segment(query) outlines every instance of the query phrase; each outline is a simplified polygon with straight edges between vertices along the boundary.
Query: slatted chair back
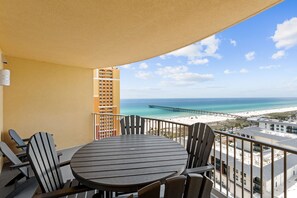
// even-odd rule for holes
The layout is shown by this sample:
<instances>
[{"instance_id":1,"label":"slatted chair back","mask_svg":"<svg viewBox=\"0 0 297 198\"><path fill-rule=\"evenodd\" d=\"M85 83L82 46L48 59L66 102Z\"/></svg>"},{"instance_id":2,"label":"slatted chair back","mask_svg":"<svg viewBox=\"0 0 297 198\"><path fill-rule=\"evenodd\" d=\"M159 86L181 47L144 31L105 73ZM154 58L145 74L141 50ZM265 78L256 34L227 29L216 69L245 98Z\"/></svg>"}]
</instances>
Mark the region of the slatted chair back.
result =
<instances>
[{"instance_id":1,"label":"slatted chair back","mask_svg":"<svg viewBox=\"0 0 297 198\"><path fill-rule=\"evenodd\" d=\"M187 183L185 188L184 197L185 198L210 198L213 182L207 177L200 174L191 174L187 175Z\"/></svg>"},{"instance_id":2,"label":"slatted chair back","mask_svg":"<svg viewBox=\"0 0 297 198\"><path fill-rule=\"evenodd\" d=\"M53 138L51 134L43 132L40 132L33 135L30 139L27 146L27 155L31 166L34 172L36 178L43 193L51 192L59 189L63 188L64 185L60 167L58 158Z\"/></svg>"},{"instance_id":3,"label":"slatted chair back","mask_svg":"<svg viewBox=\"0 0 297 198\"><path fill-rule=\"evenodd\" d=\"M193 168L207 165L208 160L211 150L214 141L215 135L212 129L207 125L203 123L195 123L189 127L188 136L187 147L188 157L187 168Z\"/></svg>"},{"instance_id":4,"label":"slatted chair back","mask_svg":"<svg viewBox=\"0 0 297 198\"><path fill-rule=\"evenodd\" d=\"M186 177L181 175L182 176L174 177L166 179L165 184L165 191L164 198L173 198L171 197L178 198L183 198L184 190L185 189Z\"/></svg>"},{"instance_id":5,"label":"slatted chair back","mask_svg":"<svg viewBox=\"0 0 297 198\"><path fill-rule=\"evenodd\" d=\"M8 158L8 160L12 162L14 165L23 163L21 161L13 152L7 145L6 143L2 142L0 142L0 150L4 156ZM23 176L29 177L28 168L26 167L20 167L19 170L25 175Z\"/></svg>"},{"instance_id":6,"label":"slatted chair back","mask_svg":"<svg viewBox=\"0 0 297 198\"><path fill-rule=\"evenodd\" d=\"M207 177L200 174L188 174L186 178L186 176L181 176L173 177L166 179L165 183L165 187L164 198L210 198L213 182ZM160 198L160 187L161 183L158 181L144 187L138 191L138 198ZM133 195L131 195L127 198L133 198Z\"/></svg>"},{"instance_id":7,"label":"slatted chair back","mask_svg":"<svg viewBox=\"0 0 297 198\"><path fill-rule=\"evenodd\" d=\"M20 146L20 147L24 152L26 149L26 144L23 140L18 134L15 130L11 129L9 129L8 132L12 140L19 146Z\"/></svg>"},{"instance_id":8,"label":"slatted chair back","mask_svg":"<svg viewBox=\"0 0 297 198\"><path fill-rule=\"evenodd\" d=\"M138 198L160 198L160 188L161 184L158 180L157 182L155 182L144 187L138 191Z\"/></svg>"},{"instance_id":9,"label":"slatted chair back","mask_svg":"<svg viewBox=\"0 0 297 198\"><path fill-rule=\"evenodd\" d=\"M131 115L129 116L125 116L125 117L121 119L120 124L121 122L121 133L122 135L139 134L144 134L144 128L145 122L144 118L141 117L136 115Z\"/></svg>"}]
</instances>

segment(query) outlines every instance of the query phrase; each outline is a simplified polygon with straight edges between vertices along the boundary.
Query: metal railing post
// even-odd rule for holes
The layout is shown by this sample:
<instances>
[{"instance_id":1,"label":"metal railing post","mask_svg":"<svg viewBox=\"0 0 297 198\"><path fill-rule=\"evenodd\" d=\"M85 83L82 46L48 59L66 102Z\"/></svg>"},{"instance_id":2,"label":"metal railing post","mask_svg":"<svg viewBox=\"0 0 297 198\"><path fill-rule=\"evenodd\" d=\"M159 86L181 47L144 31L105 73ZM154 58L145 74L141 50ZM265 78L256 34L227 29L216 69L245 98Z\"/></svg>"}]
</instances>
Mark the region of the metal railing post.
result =
<instances>
[{"instance_id":1,"label":"metal railing post","mask_svg":"<svg viewBox=\"0 0 297 198\"><path fill-rule=\"evenodd\" d=\"M97 135L96 137L97 133L97 131L96 128L97 130L96 123L97 119L96 121L97 117L96 113L92 114L95 116L93 116L94 120L93 118L94 126L94 140L97 140Z\"/></svg>"},{"instance_id":2,"label":"metal railing post","mask_svg":"<svg viewBox=\"0 0 297 198\"><path fill-rule=\"evenodd\" d=\"M160 127L161 129L160 124L160 120L158 120L157 124L158 122L157 133L159 137L160 135Z\"/></svg>"}]
</instances>

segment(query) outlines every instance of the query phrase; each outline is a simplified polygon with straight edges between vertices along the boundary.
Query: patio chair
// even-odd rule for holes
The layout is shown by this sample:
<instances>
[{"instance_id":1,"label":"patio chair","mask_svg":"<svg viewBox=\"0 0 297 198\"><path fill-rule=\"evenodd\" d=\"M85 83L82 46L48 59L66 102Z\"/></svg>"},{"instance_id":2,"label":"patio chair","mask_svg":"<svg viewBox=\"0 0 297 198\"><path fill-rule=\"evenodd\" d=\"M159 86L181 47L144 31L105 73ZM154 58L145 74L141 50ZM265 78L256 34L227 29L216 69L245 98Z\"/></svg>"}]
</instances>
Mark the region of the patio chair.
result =
<instances>
[{"instance_id":1,"label":"patio chair","mask_svg":"<svg viewBox=\"0 0 297 198\"><path fill-rule=\"evenodd\" d=\"M26 142L28 142L30 138L28 138L22 139L17 132L13 129L9 129L8 132L11 138L16 144L16 148L23 150L18 154L18 155L22 161L24 160L28 160L26 158L26 150L27 146ZM60 157L62 156L62 153L61 152L57 152L58 154L58 158L60 161Z\"/></svg>"},{"instance_id":2,"label":"patio chair","mask_svg":"<svg viewBox=\"0 0 297 198\"><path fill-rule=\"evenodd\" d=\"M5 142L0 142L0 150L2 153L12 164L11 168L16 168L19 170L19 174L14 177L4 185L7 186L14 184L17 181L25 177L26 178L28 179L29 177L29 172L28 165L29 167L29 162L23 162L19 159L17 155L15 155Z\"/></svg>"},{"instance_id":3,"label":"patio chair","mask_svg":"<svg viewBox=\"0 0 297 198\"><path fill-rule=\"evenodd\" d=\"M199 174L189 174L187 177L183 176L174 177L166 179L165 183L165 187L164 198L209 198L210 196L211 191L212 187L212 181L208 178ZM160 195L161 183L158 181L144 187L138 191L138 198L160 198ZM128 197L129 198L134 198L133 194Z\"/></svg>"},{"instance_id":4,"label":"patio chair","mask_svg":"<svg viewBox=\"0 0 297 198\"><path fill-rule=\"evenodd\" d=\"M16 147L24 151L25 153L26 149L27 144L24 142L28 142L29 140L29 138L23 139L22 139L14 129L9 129L8 132L11 138L17 145Z\"/></svg>"},{"instance_id":5,"label":"patio chair","mask_svg":"<svg viewBox=\"0 0 297 198\"><path fill-rule=\"evenodd\" d=\"M73 195L79 193L78 197L84 197L85 193L94 194L95 190L89 188L85 186L80 184L77 180L69 180L64 183L60 166L65 166L70 164L70 161L59 163L57 154L55 149L55 145L51 134L43 132L40 132L33 135L30 139L28 143L27 150L27 156L36 178L39 184L40 189L36 193L35 197L57 197L69 195ZM102 191L99 192L102 193Z\"/></svg>"},{"instance_id":6,"label":"patio chair","mask_svg":"<svg viewBox=\"0 0 297 198\"><path fill-rule=\"evenodd\" d=\"M126 116L120 120L121 128L121 133L122 135L139 134L144 134L144 128L145 122L144 118L141 117L136 115L129 115L131 116Z\"/></svg>"},{"instance_id":7,"label":"patio chair","mask_svg":"<svg viewBox=\"0 0 297 198\"><path fill-rule=\"evenodd\" d=\"M9 198L14 197L28 187L34 185L36 182L35 177L30 177L29 170L29 162L22 162L11 150L7 145L6 143L2 142L0 142L0 150L3 156L4 156L10 161L12 165L9 167L18 170L16 171L11 170L8 174L10 178L9 177L8 181L1 180L1 186L7 187L14 184L14 189L7 196L6 194L6 198ZM25 179L26 180L20 182L24 177Z\"/></svg>"},{"instance_id":8,"label":"patio chair","mask_svg":"<svg viewBox=\"0 0 297 198\"><path fill-rule=\"evenodd\" d=\"M184 194L184 198L210 198L212 189L213 183L207 176L204 176L200 174L188 174L187 178L187 182L185 188Z\"/></svg>"},{"instance_id":9,"label":"patio chair","mask_svg":"<svg viewBox=\"0 0 297 198\"><path fill-rule=\"evenodd\" d=\"M208 165L208 161L212 147L214 141L215 135L212 129L207 125L203 123L195 123L189 127L187 144L187 148L186 149L188 153L187 169L182 174L186 175L190 173L200 173L198 174L206 173L210 178L211 172L214 168L213 165L209 164Z\"/></svg>"}]
</instances>

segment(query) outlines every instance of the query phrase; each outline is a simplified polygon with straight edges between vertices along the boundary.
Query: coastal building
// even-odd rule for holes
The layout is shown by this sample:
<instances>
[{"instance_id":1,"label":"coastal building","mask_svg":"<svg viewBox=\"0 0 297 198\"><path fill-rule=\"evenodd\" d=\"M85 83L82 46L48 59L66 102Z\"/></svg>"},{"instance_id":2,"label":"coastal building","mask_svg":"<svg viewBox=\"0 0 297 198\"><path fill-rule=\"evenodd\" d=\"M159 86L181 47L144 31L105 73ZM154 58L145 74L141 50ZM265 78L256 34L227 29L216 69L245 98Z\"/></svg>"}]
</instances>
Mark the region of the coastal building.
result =
<instances>
[{"instance_id":1,"label":"coastal building","mask_svg":"<svg viewBox=\"0 0 297 198\"><path fill-rule=\"evenodd\" d=\"M100 139L102 138L111 136L119 133L119 121L113 116L104 117L99 115L106 114L120 114L120 70L115 68L101 68L94 70L93 86L94 90L94 113L98 113L96 119L97 119L96 123L98 123L96 126L96 139Z\"/></svg>"},{"instance_id":2,"label":"coastal building","mask_svg":"<svg viewBox=\"0 0 297 198\"><path fill-rule=\"evenodd\" d=\"M253 196L257 195L260 196L261 190L261 166L260 162L261 160L260 153L254 151L253 154L254 158L252 167L249 159L250 152L244 152L244 162L242 167L242 156L241 149L236 149L236 156L235 160L233 156L229 154L233 152L233 148L229 145L229 153L228 158L225 152L220 153L219 149L216 149L215 155L216 157L216 167L215 176L217 184L219 184L221 179L223 188L227 188L227 177L229 185L227 190L230 192L233 192L234 186L234 180L236 185L235 189L239 198L241 194L242 184L244 185L244 197L250 197L251 189L253 192ZM281 152L275 152L274 169L274 196L279 198L284 197L282 193L284 185L284 165L284 158ZM271 174L271 151L263 151L263 186L262 184L263 191L263 197L268 197L271 193L271 183L272 179ZM290 192L290 188L294 189L295 180L297 179L297 156L293 154L289 154L287 157L287 182L291 184L288 188ZM214 160L214 156L212 151L211 156L213 162ZM220 176L220 169L222 172L222 176ZM226 144L223 147L225 151ZM221 166L221 159L222 160L222 168ZM221 157L220 161L219 157Z\"/></svg>"},{"instance_id":3,"label":"coastal building","mask_svg":"<svg viewBox=\"0 0 297 198\"><path fill-rule=\"evenodd\" d=\"M231 185L229 185L229 191L232 191L234 182L235 181L237 188L241 189L243 183L245 191L245 196L249 196L252 187L254 193L261 193L261 160L263 165L263 195L269 196L271 193L271 162L272 160L270 147L262 146L263 150L262 159L260 152L260 145L256 143L253 143L253 164L250 160L251 150L251 143L245 140L242 146L242 140L237 139L235 143L236 155L235 159L230 153L234 153L234 143L229 140L229 154L227 158L226 149L226 142L222 142L222 152L216 149L215 155L212 154L212 162L216 161L216 178L219 179L221 169L223 176L222 181L225 187L228 179ZM234 132L242 137L275 145L284 146L296 149L297 147L297 137L295 134L281 133L258 127L252 126ZM275 149L274 152L274 183L275 197L282 197L281 193L284 185L284 153ZM294 181L297 177L297 155L292 154L288 154L286 167L287 173L287 181L292 181L288 183L294 184ZM289 186L288 188L294 188L294 186ZM215 148L219 148L219 143ZM242 168L242 160L243 162L243 171ZM244 152L242 155L242 147ZM252 175L251 174L251 169L253 170ZM222 169L220 168L222 163ZM221 159L218 157L221 156Z\"/></svg>"},{"instance_id":4,"label":"coastal building","mask_svg":"<svg viewBox=\"0 0 297 198\"><path fill-rule=\"evenodd\" d=\"M297 124L296 122L284 121L280 121L275 119L271 119L261 118L259 120L258 118L259 126L260 128L267 129L273 131L284 133L292 133L297 134Z\"/></svg>"}]
</instances>

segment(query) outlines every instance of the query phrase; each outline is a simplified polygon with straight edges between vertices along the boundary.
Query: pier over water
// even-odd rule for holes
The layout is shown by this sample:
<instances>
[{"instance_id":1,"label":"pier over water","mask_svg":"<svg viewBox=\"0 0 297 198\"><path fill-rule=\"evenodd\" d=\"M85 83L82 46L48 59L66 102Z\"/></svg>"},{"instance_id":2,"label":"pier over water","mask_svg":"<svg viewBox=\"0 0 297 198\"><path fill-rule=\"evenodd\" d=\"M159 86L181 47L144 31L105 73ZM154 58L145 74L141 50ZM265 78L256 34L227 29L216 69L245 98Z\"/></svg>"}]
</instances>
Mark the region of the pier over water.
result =
<instances>
[{"instance_id":1,"label":"pier over water","mask_svg":"<svg viewBox=\"0 0 297 198\"><path fill-rule=\"evenodd\" d=\"M203 115L207 115L222 116L236 118L241 118L241 116L234 115L226 113L218 112L207 111L203 110L189 109L184 108L172 107L157 105L148 105L150 109L151 108L155 108L163 110L171 111L176 112L184 112L196 114Z\"/></svg>"}]
</instances>

